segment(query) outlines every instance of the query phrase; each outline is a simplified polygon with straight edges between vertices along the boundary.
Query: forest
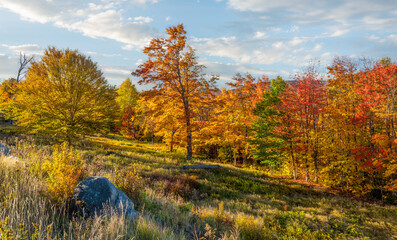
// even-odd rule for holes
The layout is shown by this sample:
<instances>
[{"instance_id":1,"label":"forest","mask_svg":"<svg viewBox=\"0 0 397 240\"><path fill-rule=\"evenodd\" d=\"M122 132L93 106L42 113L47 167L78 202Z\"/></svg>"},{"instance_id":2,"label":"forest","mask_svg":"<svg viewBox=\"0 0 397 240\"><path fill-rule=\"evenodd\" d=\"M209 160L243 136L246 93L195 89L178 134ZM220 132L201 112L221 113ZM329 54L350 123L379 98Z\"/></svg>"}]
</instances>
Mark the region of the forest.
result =
<instances>
[{"instance_id":1,"label":"forest","mask_svg":"<svg viewBox=\"0 0 397 240\"><path fill-rule=\"evenodd\" d=\"M325 73L320 71L321 63L313 62L287 80L279 76L273 78L238 72L223 88L219 88L219 76L207 74L205 66L200 64L195 50L189 45L185 27L181 24L166 29L166 38L154 38L142 51L147 57L119 87L109 85L97 64L76 50L47 47L41 59L22 59L17 78L9 78L0 84L1 99L0 108L4 121L1 131L1 139L26 163L26 169L12 171L0 166L0 229L1 239L117 239L204 239L392 239L396 237L397 171L397 65L388 56L378 60L335 57ZM103 175L108 177L136 203L143 217L133 224L117 219L90 220L88 231L81 223L67 222L67 204L75 186L84 178L93 175ZM35 219L32 213L11 213L13 209L24 209L23 203L10 203L11 198L32 199L49 211L45 220ZM222 170L192 170L180 173L181 166L198 163L221 164ZM147 90L138 91L132 80L137 79L139 85L146 86ZM22 184L36 184L38 190L24 189ZM383 223L378 226L369 219ZM96 235L93 229L97 229L102 235ZM18 172L28 172L22 177ZM14 192L12 184L19 189ZM35 206L32 211L41 211ZM74 223L78 229L72 230Z\"/></svg>"}]
</instances>

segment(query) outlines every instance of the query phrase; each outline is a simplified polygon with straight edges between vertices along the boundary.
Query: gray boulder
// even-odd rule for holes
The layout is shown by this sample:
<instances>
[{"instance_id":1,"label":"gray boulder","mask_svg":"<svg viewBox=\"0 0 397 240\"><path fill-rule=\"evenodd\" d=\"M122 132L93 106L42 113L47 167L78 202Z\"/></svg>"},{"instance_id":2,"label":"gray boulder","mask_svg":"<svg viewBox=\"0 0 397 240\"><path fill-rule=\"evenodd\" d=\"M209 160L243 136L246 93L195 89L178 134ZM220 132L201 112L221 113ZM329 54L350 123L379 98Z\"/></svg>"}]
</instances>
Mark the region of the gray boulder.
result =
<instances>
[{"instance_id":1,"label":"gray boulder","mask_svg":"<svg viewBox=\"0 0 397 240\"><path fill-rule=\"evenodd\" d=\"M120 214L125 214L126 217L130 219L137 218L139 213L134 209L134 203L129 199L125 193L115 187L107 178L103 177L96 177L87 178L78 184L74 190L73 196L73 200L75 204L81 212L85 217L91 217L103 215L109 212L109 208L113 212Z\"/></svg>"},{"instance_id":2,"label":"gray boulder","mask_svg":"<svg viewBox=\"0 0 397 240\"><path fill-rule=\"evenodd\" d=\"M1 143L0 144L0 155L2 155L9 156L10 154L10 149L5 145Z\"/></svg>"}]
</instances>

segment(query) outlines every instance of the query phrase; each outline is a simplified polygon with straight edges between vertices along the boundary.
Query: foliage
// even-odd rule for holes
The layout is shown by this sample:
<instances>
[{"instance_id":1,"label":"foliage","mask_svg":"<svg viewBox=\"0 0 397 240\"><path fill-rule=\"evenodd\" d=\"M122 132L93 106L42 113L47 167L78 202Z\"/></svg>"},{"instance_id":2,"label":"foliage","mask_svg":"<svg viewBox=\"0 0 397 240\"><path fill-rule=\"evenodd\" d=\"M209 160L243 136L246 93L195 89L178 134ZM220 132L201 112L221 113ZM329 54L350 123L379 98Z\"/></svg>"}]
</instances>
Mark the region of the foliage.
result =
<instances>
[{"instance_id":1,"label":"foliage","mask_svg":"<svg viewBox=\"0 0 397 240\"><path fill-rule=\"evenodd\" d=\"M27 73L26 80L18 84L17 94L11 104L12 114L19 125L27 127L34 133L42 133L61 138L70 142L80 136L109 129L116 113L114 98L115 94L114 88L109 86L97 66L92 60L77 52L68 49L64 50L60 50L53 48L47 48L43 56L40 61L33 61Z\"/></svg>"},{"instance_id":2,"label":"foliage","mask_svg":"<svg viewBox=\"0 0 397 240\"><path fill-rule=\"evenodd\" d=\"M147 55L149 59L140 65L133 75L141 78L139 84L153 84L153 89L143 93L147 98L158 97L162 97L162 103L172 104L170 105L163 105L162 108L171 110L178 109L183 113L183 124L186 138L187 160L191 160L192 156L192 145L193 119L197 111L197 107L202 106L211 94L216 90L215 87L216 76L207 80L203 71L204 65L199 65L194 49L186 43L186 32L182 24L173 27L169 27L166 31L169 38L160 38L152 39L149 46L145 47L143 53ZM168 107L175 105L174 107Z\"/></svg>"},{"instance_id":3,"label":"foliage","mask_svg":"<svg viewBox=\"0 0 397 240\"><path fill-rule=\"evenodd\" d=\"M115 99L119 107L121 116L120 132L125 136L130 137L134 139L138 136L139 127L136 121L138 111L137 110L138 108L139 94L135 87L128 77L120 86L117 90L117 95Z\"/></svg>"},{"instance_id":4,"label":"foliage","mask_svg":"<svg viewBox=\"0 0 397 240\"><path fill-rule=\"evenodd\" d=\"M208 117L203 121L202 126L198 134L200 143L203 145L215 146L219 153L218 156L222 161L233 161L235 166L238 159L242 159L242 165L248 164L248 160L252 160L253 147L251 141L253 138L252 123L258 118L254 115L254 111L255 104L261 100L265 91L269 88L269 84L268 79L264 76L256 78L249 74L244 75L236 74L233 78L233 82L227 83L231 89L223 89L218 93L214 99L215 104L208 112ZM225 150L231 146L232 156L228 159L222 159L226 157Z\"/></svg>"},{"instance_id":5,"label":"foliage","mask_svg":"<svg viewBox=\"0 0 397 240\"><path fill-rule=\"evenodd\" d=\"M114 180L115 186L122 191L131 199L136 202L139 198L140 195L143 190L144 186L144 181L140 175L137 172L135 167L131 167L133 168L124 168L115 171L115 175Z\"/></svg>"},{"instance_id":6,"label":"foliage","mask_svg":"<svg viewBox=\"0 0 397 240\"><path fill-rule=\"evenodd\" d=\"M1 113L5 119L11 118L12 116L11 110L10 108L10 104L14 98L15 93L16 95L17 87L18 83L16 79L12 78L9 78L1 83L0 88L0 109Z\"/></svg>"},{"instance_id":7,"label":"foliage","mask_svg":"<svg viewBox=\"0 0 397 240\"><path fill-rule=\"evenodd\" d=\"M60 145L55 145L52 149L53 151L51 160L47 160L43 163L42 170L46 172L47 176L45 180L47 184L49 195L60 205L64 199L70 198L72 194L74 189L80 181L84 178L85 174L85 170L83 160L81 154L75 152L71 146L70 148L66 142Z\"/></svg>"},{"instance_id":8,"label":"foliage","mask_svg":"<svg viewBox=\"0 0 397 240\"><path fill-rule=\"evenodd\" d=\"M280 166L283 160L282 158L285 157L282 153L282 148L286 145L278 129L282 124L280 116L284 113L276 107L280 104L281 100L280 94L284 92L287 86L285 81L279 76L275 79L272 79L270 91L265 92L261 101L257 103L254 110L254 114L258 117L257 121L253 124L254 137L251 141L255 146L255 158L262 164L272 167L276 167Z\"/></svg>"},{"instance_id":9,"label":"foliage","mask_svg":"<svg viewBox=\"0 0 397 240\"><path fill-rule=\"evenodd\" d=\"M137 105L139 98L139 94L136 88L132 83L130 79L128 77L119 87L117 90L117 94L116 101L121 110L122 111L123 111L128 107L134 107Z\"/></svg>"}]
</instances>

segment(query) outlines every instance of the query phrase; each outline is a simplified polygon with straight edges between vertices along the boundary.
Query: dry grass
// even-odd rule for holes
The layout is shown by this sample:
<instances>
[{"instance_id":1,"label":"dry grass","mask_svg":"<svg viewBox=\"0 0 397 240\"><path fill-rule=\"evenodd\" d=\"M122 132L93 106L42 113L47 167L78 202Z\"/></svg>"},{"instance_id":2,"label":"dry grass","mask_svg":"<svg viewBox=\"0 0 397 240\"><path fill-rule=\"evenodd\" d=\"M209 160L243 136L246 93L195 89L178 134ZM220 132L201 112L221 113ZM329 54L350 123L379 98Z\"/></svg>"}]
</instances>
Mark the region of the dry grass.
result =
<instances>
[{"instance_id":1,"label":"dry grass","mask_svg":"<svg viewBox=\"0 0 397 240\"><path fill-rule=\"evenodd\" d=\"M214 239L351 239L397 239L397 207L359 201L313 189L300 183L266 176L262 171L251 169L242 169L224 165L221 170L204 171L200 170L181 170L184 163L182 153L167 154L167 152L145 143L132 143L121 138L92 137L75 147L81 154L86 166L88 175L98 175L108 177L111 181L115 181L115 172L132 167L142 181L140 192L133 192L140 218L136 221L128 221L122 216L109 213L109 217L100 217L92 219L70 218L66 198L59 207L51 201L45 180L46 176L40 170L40 165L45 161L51 160L51 147L43 140L8 138L7 144L12 144L12 150L27 166L10 168L1 165L0 170L0 231L4 239L7 234L15 239L193 239L197 240ZM135 183L136 177L132 174L129 181ZM203 163L202 160L195 159L192 163ZM129 187L126 180L123 187Z\"/></svg>"}]
</instances>

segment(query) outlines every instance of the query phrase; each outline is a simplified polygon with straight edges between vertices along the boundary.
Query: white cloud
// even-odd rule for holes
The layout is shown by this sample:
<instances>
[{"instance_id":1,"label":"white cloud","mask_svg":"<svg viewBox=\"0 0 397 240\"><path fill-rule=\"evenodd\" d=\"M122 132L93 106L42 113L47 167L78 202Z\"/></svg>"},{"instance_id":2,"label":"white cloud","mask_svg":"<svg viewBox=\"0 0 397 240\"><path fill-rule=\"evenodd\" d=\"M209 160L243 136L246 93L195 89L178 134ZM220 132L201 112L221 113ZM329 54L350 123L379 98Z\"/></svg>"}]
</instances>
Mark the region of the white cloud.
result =
<instances>
[{"instance_id":1,"label":"white cloud","mask_svg":"<svg viewBox=\"0 0 397 240\"><path fill-rule=\"evenodd\" d=\"M16 57L12 57L6 54L0 54L0 81L13 77L16 77L16 75L18 67L18 58Z\"/></svg>"},{"instance_id":2,"label":"white cloud","mask_svg":"<svg viewBox=\"0 0 397 240\"><path fill-rule=\"evenodd\" d=\"M102 66L102 69L104 73L117 73L125 75L127 75L131 74L131 70L126 68L121 67L107 66Z\"/></svg>"},{"instance_id":3,"label":"white cloud","mask_svg":"<svg viewBox=\"0 0 397 240\"><path fill-rule=\"evenodd\" d=\"M397 45L397 34L393 34L389 35L386 39L388 41L392 43Z\"/></svg>"},{"instance_id":4,"label":"white cloud","mask_svg":"<svg viewBox=\"0 0 397 240\"><path fill-rule=\"evenodd\" d=\"M264 32L256 31L258 32L255 32L254 38L259 39L264 39L268 37L266 33Z\"/></svg>"},{"instance_id":5,"label":"white cloud","mask_svg":"<svg viewBox=\"0 0 397 240\"><path fill-rule=\"evenodd\" d=\"M156 3L159 1L157 0L131 0L132 3L138 5L145 5L149 3L154 4L152 3Z\"/></svg>"},{"instance_id":6,"label":"white cloud","mask_svg":"<svg viewBox=\"0 0 397 240\"><path fill-rule=\"evenodd\" d=\"M243 64L227 63L216 62L205 60L200 60L199 63L206 66L206 72L209 74L219 75L220 79L219 86L217 86L221 88L225 87L225 83L231 81L233 77L236 73L249 73L255 76L260 76L264 75L270 77L268 76L273 76L277 74L277 73L273 71L269 71Z\"/></svg>"},{"instance_id":7,"label":"white cloud","mask_svg":"<svg viewBox=\"0 0 397 240\"><path fill-rule=\"evenodd\" d=\"M228 37L223 37L214 39L206 38L193 38L193 46L197 49L199 53L204 53L210 56L226 58L230 58L239 64L259 64L268 65L282 62L297 63L299 66L302 62L302 60L306 55L321 51L321 45L316 46L315 48L311 47L305 47L304 44L316 38L302 37L298 37L278 39L271 38L259 39L256 34L251 38L243 38L234 36Z\"/></svg>"},{"instance_id":8,"label":"white cloud","mask_svg":"<svg viewBox=\"0 0 397 240\"><path fill-rule=\"evenodd\" d=\"M279 0L275 1L271 0L228 0L227 3L230 8L240 11L257 13L270 25L284 24L286 22L302 24L319 23L319 22L344 23L348 21L353 21L374 29L380 29L386 26L394 26L397 22L397 13L395 10L397 7L397 1L393 0L342 0L338 1L320 0Z\"/></svg>"},{"instance_id":9,"label":"white cloud","mask_svg":"<svg viewBox=\"0 0 397 240\"><path fill-rule=\"evenodd\" d=\"M138 59L136 63L136 66L138 66L142 64L144 62L143 59Z\"/></svg>"},{"instance_id":10,"label":"white cloud","mask_svg":"<svg viewBox=\"0 0 397 240\"><path fill-rule=\"evenodd\" d=\"M121 57L121 54L107 54L101 53L90 51L86 51L86 54L91 55L102 57Z\"/></svg>"},{"instance_id":11,"label":"white cloud","mask_svg":"<svg viewBox=\"0 0 397 240\"><path fill-rule=\"evenodd\" d=\"M149 17L138 16L140 17L135 17L134 20L135 23L143 24L144 23L149 23L153 21L153 19Z\"/></svg>"},{"instance_id":12,"label":"white cloud","mask_svg":"<svg viewBox=\"0 0 397 240\"><path fill-rule=\"evenodd\" d=\"M29 44L15 45L11 45L3 44L0 46L5 47L12 51L16 54L23 53L27 55L42 55L44 50L43 48L36 44Z\"/></svg>"},{"instance_id":13,"label":"white cloud","mask_svg":"<svg viewBox=\"0 0 397 240\"><path fill-rule=\"evenodd\" d=\"M97 0L84 6L84 1L72 0L74 1L57 1L35 0L26 1L24 0L1 0L0 7L5 8L19 15L22 19L34 22L45 23L51 23L58 27L80 32L86 36L96 38L106 38L127 44L133 48L141 48L157 31L146 25L153 20L149 17L145 17L139 16L134 18L135 22L129 22L124 19L123 14L123 10L120 6L125 0L116 0L106 1ZM134 0L129 3L141 5L149 3L156 3L158 0Z\"/></svg>"},{"instance_id":14,"label":"white cloud","mask_svg":"<svg viewBox=\"0 0 397 240\"><path fill-rule=\"evenodd\" d=\"M115 85L120 85L126 78L131 77L131 74L132 70L126 67L117 66L113 66L105 65L106 66L101 66L102 72L103 70L104 77L108 80L110 84Z\"/></svg>"},{"instance_id":15,"label":"white cloud","mask_svg":"<svg viewBox=\"0 0 397 240\"><path fill-rule=\"evenodd\" d=\"M341 30L337 30L330 35L330 37L338 37L344 35L350 31L346 29L339 29Z\"/></svg>"},{"instance_id":16,"label":"white cloud","mask_svg":"<svg viewBox=\"0 0 397 240\"><path fill-rule=\"evenodd\" d=\"M313 49L313 52L317 52L321 50L322 48L322 44L316 44Z\"/></svg>"},{"instance_id":17,"label":"white cloud","mask_svg":"<svg viewBox=\"0 0 397 240\"><path fill-rule=\"evenodd\" d=\"M397 45L397 34L390 34L384 37L380 37L375 35L372 35L367 39L373 42L375 42L384 45L384 44L388 44Z\"/></svg>"}]
</instances>

